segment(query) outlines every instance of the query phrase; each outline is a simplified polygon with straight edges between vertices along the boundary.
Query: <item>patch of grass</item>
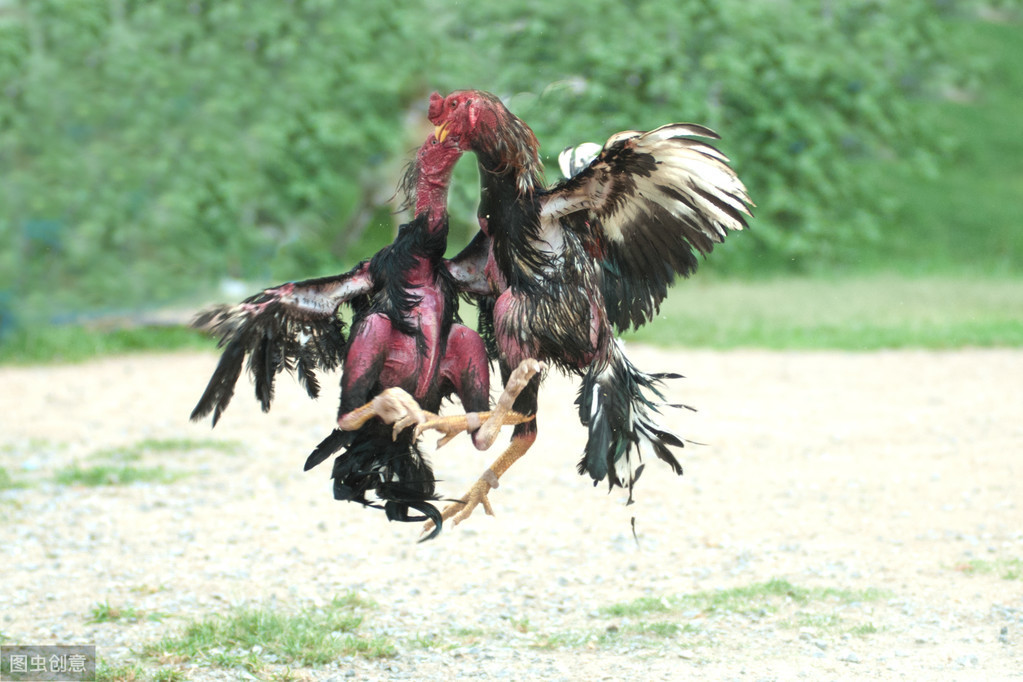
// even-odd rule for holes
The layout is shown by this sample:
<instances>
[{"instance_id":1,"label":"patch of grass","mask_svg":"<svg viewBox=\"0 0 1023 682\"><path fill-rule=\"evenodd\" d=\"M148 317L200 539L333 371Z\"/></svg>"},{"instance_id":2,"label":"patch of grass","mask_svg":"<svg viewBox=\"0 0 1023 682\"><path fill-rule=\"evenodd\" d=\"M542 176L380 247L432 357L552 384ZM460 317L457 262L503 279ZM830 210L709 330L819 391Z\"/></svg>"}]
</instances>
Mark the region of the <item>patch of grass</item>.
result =
<instances>
[{"instance_id":1,"label":"patch of grass","mask_svg":"<svg viewBox=\"0 0 1023 682\"><path fill-rule=\"evenodd\" d=\"M972 559L955 567L962 572L968 574L980 573L985 574L998 573L1003 580L1023 580L1023 559L1015 558L1002 558L1004 559L988 560Z\"/></svg>"},{"instance_id":2,"label":"patch of grass","mask_svg":"<svg viewBox=\"0 0 1023 682\"><path fill-rule=\"evenodd\" d=\"M748 586L710 592L698 593L679 597L681 604L704 611L722 611L742 613L771 610L772 598L790 599L798 604L805 604L810 598L811 590L794 586L786 580L774 579L769 581Z\"/></svg>"},{"instance_id":3,"label":"patch of grass","mask_svg":"<svg viewBox=\"0 0 1023 682\"><path fill-rule=\"evenodd\" d=\"M100 465L83 468L75 464L70 467L59 470L54 474L54 482L63 485L80 485L89 487L127 485L136 482L171 483L188 475L183 472L172 472L165 469L161 466L155 467L145 467Z\"/></svg>"},{"instance_id":4,"label":"patch of grass","mask_svg":"<svg viewBox=\"0 0 1023 682\"><path fill-rule=\"evenodd\" d=\"M136 663L116 665L112 666L101 659L98 663L96 669L95 682L139 682L148 678L145 670L141 665Z\"/></svg>"},{"instance_id":5,"label":"patch of grass","mask_svg":"<svg viewBox=\"0 0 1023 682\"><path fill-rule=\"evenodd\" d=\"M144 467L132 465L148 455L170 453L183 453L202 450L229 453L238 451L241 446L238 442L207 439L145 439L129 445L98 450L90 455L89 459L100 463L84 467L76 463L55 472L54 480L61 485L82 485L86 486L127 485L135 482L172 483L191 474L184 471L166 469L162 466Z\"/></svg>"},{"instance_id":6,"label":"patch of grass","mask_svg":"<svg viewBox=\"0 0 1023 682\"><path fill-rule=\"evenodd\" d=\"M189 677L182 671L172 668L161 668L153 673L152 678L153 682L185 682Z\"/></svg>"},{"instance_id":7,"label":"patch of grass","mask_svg":"<svg viewBox=\"0 0 1023 682\"><path fill-rule=\"evenodd\" d=\"M564 632L546 633L537 639L532 645L533 648L553 650L563 648L579 648L584 647L601 640L601 639L607 632L587 632L565 631Z\"/></svg>"},{"instance_id":8,"label":"patch of grass","mask_svg":"<svg viewBox=\"0 0 1023 682\"><path fill-rule=\"evenodd\" d=\"M490 634L488 630L482 628L460 627L461 628L456 628L451 631L451 635L455 637L468 639L472 638L477 639L486 636Z\"/></svg>"},{"instance_id":9,"label":"patch of grass","mask_svg":"<svg viewBox=\"0 0 1023 682\"><path fill-rule=\"evenodd\" d=\"M372 600L364 598L355 592L350 591L343 594L335 596L331 602L331 606L336 609L363 609L367 610L377 608L377 604Z\"/></svg>"},{"instance_id":10,"label":"patch of grass","mask_svg":"<svg viewBox=\"0 0 1023 682\"><path fill-rule=\"evenodd\" d=\"M27 487L26 482L15 480L4 467L0 467L0 490L14 489Z\"/></svg>"},{"instance_id":11,"label":"patch of grass","mask_svg":"<svg viewBox=\"0 0 1023 682\"><path fill-rule=\"evenodd\" d=\"M690 610L703 612L724 611L746 613L752 610L768 608L773 600L788 599L800 604L816 600L832 599L845 603L876 600L884 597L886 593L872 588L861 590L850 590L831 588L805 588L796 586L784 579L774 579L769 581L742 587L657 598L644 597L634 601L601 608L598 613L607 617L632 617L654 613L666 613Z\"/></svg>"},{"instance_id":12,"label":"patch of grass","mask_svg":"<svg viewBox=\"0 0 1023 682\"><path fill-rule=\"evenodd\" d=\"M119 622L123 621L134 622L145 620L160 622L165 618L166 614L155 612L143 612L133 607L122 607L112 606L108 600L93 606L88 622L93 623Z\"/></svg>"},{"instance_id":13,"label":"patch of grass","mask_svg":"<svg viewBox=\"0 0 1023 682\"><path fill-rule=\"evenodd\" d=\"M669 294L655 320L624 338L654 345L718 348L827 349L867 351L892 348L953 349L967 347L1023 347L1023 278L1008 276L999 278L980 275L908 276L884 273L838 277L783 277L747 280L722 280L708 273L678 284ZM104 331L62 327L38 332L21 330L13 332L0 345L0 363L73 362L132 351L164 351L190 348L212 350L215 344L195 331L163 327L120 331ZM475 320L475 312L467 308L461 312L466 320Z\"/></svg>"},{"instance_id":14,"label":"patch of grass","mask_svg":"<svg viewBox=\"0 0 1023 682\"><path fill-rule=\"evenodd\" d=\"M114 622L122 620L138 620L138 612L133 607L115 607L110 605L109 601L94 605L91 611L91 615L88 622L93 623L97 623Z\"/></svg>"},{"instance_id":15,"label":"patch of grass","mask_svg":"<svg viewBox=\"0 0 1023 682\"><path fill-rule=\"evenodd\" d=\"M515 630L521 633L525 633L529 632L530 628L530 623L528 618L524 617L525 618L511 618L509 619L512 626Z\"/></svg>"},{"instance_id":16,"label":"patch of grass","mask_svg":"<svg viewBox=\"0 0 1023 682\"><path fill-rule=\"evenodd\" d=\"M786 278L757 281L727 281L705 278L681 283L669 294L655 320L625 338L657 345L721 348L755 347L771 349L831 349L865 351L893 348L950 349L968 347L1023 347L1023 279L942 278L910 278L882 275L830 280L819 278Z\"/></svg>"},{"instance_id":17,"label":"patch of grass","mask_svg":"<svg viewBox=\"0 0 1023 682\"><path fill-rule=\"evenodd\" d=\"M368 658L386 658L397 654L393 643L382 637L361 635L356 632L364 619L357 611L369 603L354 595L344 595L323 608L310 608L291 614L264 608L237 609L228 614L193 622L178 636L166 638L145 648L145 655L162 660L177 661L206 661L215 666L226 668L241 666L253 673L265 667L269 656L276 664L323 665L344 656L358 655Z\"/></svg>"},{"instance_id":18,"label":"patch of grass","mask_svg":"<svg viewBox=\"0 0 1023 682\"><path fill-rule=\"evenodd\" d=\"M872 623L866 623L854 627L849 630L850 634L858 636L866 636L880 632L881 630Z\"/></svg>"},{"instance_id":19,"label":"patch of grass","mask_svg":"<svg viewBox=\"0 0 1023 682\"><path fill-rule=\"evenodd\" d=\"M280 670L270 671L268 679L272 682L305 682L309 679L307 675L301 673L297 673L286 667L284 670Z\"/></svg>"},{"instance_id":20,"label":"patch of grass","mask_svg":"<svg viewBox=\"0 0 1023 682\"><path fill-rule=\"evenodd\" d=\"M453 645L444 641L437 633L417 633L416 635L406 640L405 643L408 646L423 649L439 649L441 650L453 648Z\"/></svg>"},{"instance_id":21,"label":"patch of grass","mask_svg":"<svg viewBox=\"0 0 1023 682\"><path fill-rule=\"evenodd\" d=\"M130 445L99 450L90 455L92 459L112 460L122 462L139 460L146 454L174 452L187 452L197 450L211 450L226 453L235 453L241 448L241 444L236 441L225 441L210 439L146 439Z\"/></svg>"},{"instance_id":22,"label":"patch of grass","mask_svg":"<svg viewBox=\"0 0 1023 682\"><path fill-rule=\"evenodd\" d=\"M615 617L631 617L653 613L661 613L675 610L675 607L671 604L667 598L661 598L643 597L632 602L615 604L607 607L602 607L599 611L601 615Z\"/></svg>"},{"instance_id":23,"label":"patch of grass","mask_svg":"<svg viewBox=\"0 0 1023 682\"><path fill-rule=\"evenodd\" d=\"M621 646L626 641L629 645L658 647L663 645L663 640L684 637L702 637L704 631L698 626L690 623L682 624L669 621L642 621L632 623L614 624L589 631L573 631L550 633L540 635L531 646L535 648L546 649L593 647L605 648ZM701 639L700 644L708 643Z\"/></svg>"},{"instance_id":24,"label":"patch of grass","mask_svg":"<svg viewBox=\"0 0 1023 682\"><path fill-rule=\"evenodd\" d=\"M96 329L78 325L61 326L34 326L17 328L6 335L0 345L0 363L21 364L34 364L60 362L80 362L100 356L138 352L190 349L211 349L216 344L201 332L182 326L159 326L112 330Z\"/></svg>"},{"instance_id":25,"label":"patch of grass","mask_svg":"<svg viewBox=\"0 0 1023 682\"><path fill-rule=\"evenodd\" d=\"M836 627L841 624L842 618L836 613L833 612L829 613L799 613L792 619L784 622L781 626L792 628L812 628L828 630Z\"/></svg>"},{"instance_id":26,"label":"patch of grass","mask_svg":"<svg viewBox=\"0 0 1023 682\"><path fill-rule=\"evenodd\" d=\"M623 620L590 632L572 632L552 633L538 637L535 647L546 648L592 646L607 647L614 646L626 640L631 644L655 646L661 640L683 637L698 638L701 645L713 644L705 630L695 623L676 621L679 613L697 614L703 617L718 614L735 614L761 618L777 612L785 605L800 607L799 611L779 623L783 627L811 627L829 629L839 626L842 621L838 613L817 613L805 611L801 607L813 607L828 602L846 605L886 598L889 593L875 588L859 590L797 586L784 579L773 580L727 589L661 597L645 597L629 602L609 605L598 610L598 616ZM869 634L865 625L853 629L858 634Z\"/></svg>"}]
</instances>

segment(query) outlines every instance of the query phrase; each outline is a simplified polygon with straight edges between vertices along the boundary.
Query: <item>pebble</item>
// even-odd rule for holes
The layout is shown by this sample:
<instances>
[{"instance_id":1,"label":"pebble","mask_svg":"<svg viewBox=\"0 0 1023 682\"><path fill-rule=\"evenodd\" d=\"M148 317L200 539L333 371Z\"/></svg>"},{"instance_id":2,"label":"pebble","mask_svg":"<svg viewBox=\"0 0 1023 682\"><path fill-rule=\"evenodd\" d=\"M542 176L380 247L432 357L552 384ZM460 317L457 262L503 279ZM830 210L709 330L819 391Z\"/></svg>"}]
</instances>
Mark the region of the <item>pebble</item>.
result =
<instances>
[{"instance_id":1,"label":"pebble","mask_svg":"<svg viewBox=\"0 0 1023 682\"><path fill-rule=\"evenodd\" d=\"M979 659L977 655L969 654L958 657L955 662L960 667L966 668L967 667L977 667L979 664Z\"/></svg>"}]
</instances>

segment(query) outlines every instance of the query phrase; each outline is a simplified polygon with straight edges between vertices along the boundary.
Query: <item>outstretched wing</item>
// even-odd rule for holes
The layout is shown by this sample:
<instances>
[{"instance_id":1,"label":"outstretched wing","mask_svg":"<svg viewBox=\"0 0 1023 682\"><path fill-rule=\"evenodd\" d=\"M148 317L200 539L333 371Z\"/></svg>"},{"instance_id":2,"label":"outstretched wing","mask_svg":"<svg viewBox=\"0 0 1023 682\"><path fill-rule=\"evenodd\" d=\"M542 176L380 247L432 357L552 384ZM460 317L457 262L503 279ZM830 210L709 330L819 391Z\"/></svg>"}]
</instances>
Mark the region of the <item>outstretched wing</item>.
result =
<instances>
[{"instance_id":1,"label":"outstretched wing","mask_svg":"<svg viewBox=\"0 0 1023 682\"><path fill-rule=\"evenodd\" d=\"M590 255L603 263L604 291L609 317L618 329L636 328L652 318L677 275L688 276L698 267L697 253L705 255L731 231L744 229L752 204L746 188L730 166L728 158L711 145L696 138L719 138L713 131L695 124L675 123L647 132L627 131L614 134L590 164L552 189L542 197L541 220L549 224L552 220L580 234Z\"/></svg>"},{"instance_id":2,"label":"outstretched wing","mask_svg":"<svg viewBox=\"0 0 1023 682\"><path fill-rule=\"evenodd\" d=\"M341 304L373 289L367 266L364 262L346 274L285 284L265 290L234 306L216 306L200 313L191 324L217 337L224 351L211 379L191 415L191 420L200 420L212 412L214 427L230 401L247 355L249 372L254 380L256 397L267 412L273 399L275 376L285 369L294 373L312 398L318 396L319 386L315 373L317 369L328 371L335 369L342 363L345 343L344 325L337 313Z\"/></svg>"}]
</instances>

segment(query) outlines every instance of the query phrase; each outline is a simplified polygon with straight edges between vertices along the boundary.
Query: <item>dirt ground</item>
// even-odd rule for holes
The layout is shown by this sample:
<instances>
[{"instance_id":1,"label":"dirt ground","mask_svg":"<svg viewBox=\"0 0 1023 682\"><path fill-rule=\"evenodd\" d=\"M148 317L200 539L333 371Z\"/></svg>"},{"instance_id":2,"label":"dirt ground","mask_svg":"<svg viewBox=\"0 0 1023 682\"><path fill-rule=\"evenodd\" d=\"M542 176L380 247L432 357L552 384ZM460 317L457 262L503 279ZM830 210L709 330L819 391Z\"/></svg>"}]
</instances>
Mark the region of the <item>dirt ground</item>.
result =
<instances>
[{"instance_id":1,"label":"dirt ground","mask_svg":"<svg viewBox=\"0 0 1023 682\"><path fill-rule=\"evenodd\" d=\"M398 655L376 660L358 657L290 672L296 679L825 679L994 680L1023 678L1023 351L837 353L668 351L630 347L637 366L686 374L669 385L669 400L695 405L699 411L668 410L664 422L698 443L683 450L684 477L675 477L661 462L648 462L632 506L574 473L585 435L574 414L575 381L552 375L541 390L538 442L491 496L497 517L478 515L418 546L416 525L387 522L382 513L331 500L328 466L303 474L304 457L332 425L337 388L313 403L285 376L271 413L262 415L245 384L216 430L186 420L216 361L213 353L138 355L67 366L0 368L0 464L20 487L0 492L0 631L10 644L93 643L111 665L138 659L142 644L180 631L185 623L243 605L291 609L324 604L350 589L374 602L363 629L392 639ZM178 451L148 453L133 464L189 473L176 482L97 487L56 484L54 473L76 462L86 467L110 449L169 439L187 440ZM477 453L463 436L433 457L445 495L460 495L498 452ZM103 603L163 614L159 621L89 623L93 608ZM198 662L181 668L190 679L237 679L249 673ZM606 608L647 597L662 598L667 611L613 613ZM756 586L782 579L811 597L756 596ZM736 594L747 587L755 593L750 604L711 608L708 594ZM200 446L208 438L240 445L233 451Z\"/></svg>"}]
</instances>

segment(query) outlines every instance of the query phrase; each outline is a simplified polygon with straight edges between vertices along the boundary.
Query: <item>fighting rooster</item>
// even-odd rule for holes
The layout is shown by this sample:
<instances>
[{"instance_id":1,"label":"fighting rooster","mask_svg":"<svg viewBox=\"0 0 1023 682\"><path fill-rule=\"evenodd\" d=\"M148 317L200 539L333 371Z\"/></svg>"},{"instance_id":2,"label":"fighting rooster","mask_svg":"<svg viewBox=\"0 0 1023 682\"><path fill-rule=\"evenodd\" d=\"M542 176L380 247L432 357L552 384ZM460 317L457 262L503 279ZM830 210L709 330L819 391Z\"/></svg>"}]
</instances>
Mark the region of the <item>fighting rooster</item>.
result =
<instances>
[{"instance_id":1,"label":"fighting rooster","mask_svg":"<svg viewBox=\"0 0 1023 682\"><path fill-rule=\"evenodd\" d=\"M270 408L276 375L285 370L294 372L312 398L319 394L316 370L332 370L344 364L338 426L307 458L306 471L344 448L333 468L335 498L379 506L365 496L373 490L390 519L405 521L433 520L438 533L442 518L430 501L437 499L432 469L419 450L414 432L404 427L434 417L443 399L456 393L468 413L476 413L459 421L460 429L470 429L477 448L489 447L503 423L518 423L522 418L509 410L518 392L541 367L535 360L516 369L493 414L489 414L489 361L480 335L456 321L457 295L442 265L448 229L446 203L451 171L462 153L455 135L440 141L431 134L402 183L410 204L414 193L415 219L400 228L396 241L345 274L286 284L268 289L234 307L220 306L199 315L194 324L219 336L225 350L207 388L190 417L197 421L212 412L214 425L230 401L245 358L264 412ZM338 312L344 302L353 308L352 332L347 342ZM426 516L410 517L409 508L422 512Z\"/></svg>"},{"instance_id":2,"label":"fighting rooster","mask_svg":"<svg viewBox=\"0 0 1023 682\"><path fill-rule=\"evenodd\" d=\"M711 130L694 124L670 124L649 132L626 131L613 135L591 162L569 178L549 188L544 186L536 136L493 95L483 91L457 91L445 97L431 95L429 116L439 140L458 135L463 149L476 153L481 177L480 233L447 267L462 290L480 296L481 329L490 332L504 378L524 358L536 358L583 376L577 401L581 423L588 427L588 440L578 471L630 490L643 469L632 454L654 454L681 475L681 467L669 447L683 447L682 439L653 422L660 380L678 375L642 373L630 363L613 332L639 326L652 318L677 276L689 276L699 264L696 252L705 255L731 231L744 229L752 201L723 154L698 138L718 138ZM487 495L496 481L536 441L536 420L516 425L510 446L472 487L464 502L447 506L442 517L464 520L480 503L491 514ZM518 397L514 408L523 414L536 415L538 375Z\"/></svg>"}]
</instances>

